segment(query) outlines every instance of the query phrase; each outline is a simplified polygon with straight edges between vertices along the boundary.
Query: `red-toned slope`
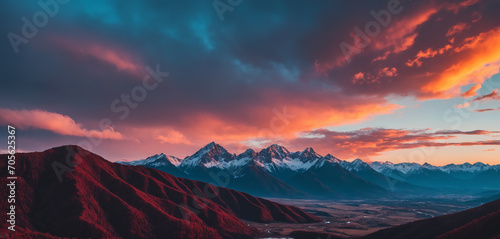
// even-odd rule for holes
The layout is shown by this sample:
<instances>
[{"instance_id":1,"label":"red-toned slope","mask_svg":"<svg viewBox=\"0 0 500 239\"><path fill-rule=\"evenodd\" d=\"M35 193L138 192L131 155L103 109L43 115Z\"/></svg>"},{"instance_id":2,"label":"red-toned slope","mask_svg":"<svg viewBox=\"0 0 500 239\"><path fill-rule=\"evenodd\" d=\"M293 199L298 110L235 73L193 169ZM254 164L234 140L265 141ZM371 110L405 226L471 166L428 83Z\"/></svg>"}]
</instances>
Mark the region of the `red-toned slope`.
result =
<instances>
[{"instance_id":1,"label":"red-toned slope","mask_svg":"<svg viewBox=\"0 0 500 239\"><path fill-rule=\"evenodd\" d=\"M496 211L489 214L478 219L472 221L463 226L459 227L452 231L446 233L438 237L437 239L458 239L481 238L500 238L500 228L499 230L500 222L500 211Z\"/></svg>"},{"instance_id":2,"label":"red-toned slope","mask_svg":"<svg viewBox=\"0 0 500 239\"><path fill-rule=\"evenodd\" d=\"M177 178L169 174L153 169L137 166L128 166L109 162L96 155L75 146L54 148L40 153L17 154L16 170L17 178L17 226L33 232L40 232L62 237L92 237L157 238L245 238L257 235L258 231L243 222L238 218L260 222L280 221L293 222L310 222L320 220L297 208L282 205L235 191L200 182ZM70 172L65 173L59 182L52 165L69 165L73 162L78 162ZM0 155L0 168L6 168L7 155ZM6 170L1 170L0 175L5 186ZM6 198L6 190L1 190L0 198ZM0 224L1 229L7 228L4 220Z\"/></svg>"},{"instance_id":3,"label":"red-toned slope","mask_svg":"<svg viewBox=\"0 0 500 239\"><path fill-rule=\"evenodd\" d=\"M447 238L500 238L500 199L478 207L452 214L412 222L399 226L378 231L362 238L364 239L391 238L395 239L430 238L438 238L442 239Z\"/></svg>"}]
</instances>

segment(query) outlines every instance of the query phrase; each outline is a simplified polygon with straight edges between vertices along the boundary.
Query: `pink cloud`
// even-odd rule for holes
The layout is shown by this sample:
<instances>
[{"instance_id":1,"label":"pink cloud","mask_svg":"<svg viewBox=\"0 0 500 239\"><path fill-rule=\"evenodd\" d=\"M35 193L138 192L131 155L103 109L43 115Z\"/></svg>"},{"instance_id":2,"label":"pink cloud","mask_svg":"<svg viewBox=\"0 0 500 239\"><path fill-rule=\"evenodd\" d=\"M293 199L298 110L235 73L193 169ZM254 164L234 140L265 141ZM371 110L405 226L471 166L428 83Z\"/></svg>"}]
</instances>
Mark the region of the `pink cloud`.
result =
<instances>
[{"instance_id":1,"label":"pink cloud","mask_svg":"<svg viewBox=\"0 0 500 239\"><path fill-rule=\"evenodd\" d=\"M459 10L466 8L475 4L481 1L479 0L463 0L465 1L457 2L459 3L454 2L449 5L448 5L447 9L451 11L456 14L460 11Z\"/></svg>"},{"instance_id":2,"label":"pink cloud","mask_svg":"<svg viewBox=\"0 0 500 239\"><path fill-rule=\"evenodd\" d=\"M496 111L500 110L500 107L496 108L493 108L479 109L473 111L478 112L482 113L483 112Z\"/></svg>"},{"instance_id":3,"label":"pink cloud","mask_svg":"<svg viewBox=\"0 0 500 239\"><path fill-rule=\"evenodd\" d=\"M98 138L120 140L125 138L121 133L117 132L111 127L109 127L103 130L89 130L82 127L82 125L77 123L71 118L69 116L37 109L33 110L15 110L0 108L0 124L9 124L22 129L34 128L39 129L48 130L58 134L73 136Z\"/></svg>"},{"instance_id":4,"label":"pink cloud","mask_svg":"<svg viewBox=\"0 0 500 239\"><path fill-rule=\"evenodd\" d=\"M492 93L485 95L474 98L473 101L491 100L500 100L500 96L499 91L498 89L494 89L492 92Z\"/></svg>"},{"instance_id":5,"label":"pink cloud","mask_svg":"<svg viewBox=\"0 0 500 239\"><path fill-rule=\"evenodd\" d=\"M58 46L79 57L91 57L103 63L106 63L114 66L119 71L126 72L139 76L144 74L142 62L130 52L119 47L107 43L92 39L78 39L51 35L50 40Z\"/></svg>"}]
</instances>

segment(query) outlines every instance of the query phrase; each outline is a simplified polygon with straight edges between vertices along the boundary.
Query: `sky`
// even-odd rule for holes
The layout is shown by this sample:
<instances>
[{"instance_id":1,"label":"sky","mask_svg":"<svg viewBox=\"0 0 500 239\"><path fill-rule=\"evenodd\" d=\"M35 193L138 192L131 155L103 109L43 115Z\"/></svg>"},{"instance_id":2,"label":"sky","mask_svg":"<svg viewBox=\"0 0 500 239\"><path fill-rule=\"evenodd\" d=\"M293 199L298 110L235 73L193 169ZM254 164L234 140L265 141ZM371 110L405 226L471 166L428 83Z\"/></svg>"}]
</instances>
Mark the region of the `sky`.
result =
<instances>
[{"instance_id":1,"label":"sky","mask_svg":"<svg viewBox=\"0 0 500 239\"><path fill-rule=\"evenodd\" d=\"M435 165L470 162L500 164L500 26L500 1L476 0L454 1L429 0L415 1L259 1L237 0L193 1L44 0L39 1L1 1L0 31L4 36L0 46L1 77L0 86L0 126L14 125L17 129L16 145L19 152L40 151L62 145L77 144L110 160L137 160L161 152L183 158L214 141L237 155L249 147L258 150L275 143L296 152L312 146L319 154L331 154L342 159L351 160L431 163ZM5 129L0 136L8 138Z\"/></svg>"}]
</instances>

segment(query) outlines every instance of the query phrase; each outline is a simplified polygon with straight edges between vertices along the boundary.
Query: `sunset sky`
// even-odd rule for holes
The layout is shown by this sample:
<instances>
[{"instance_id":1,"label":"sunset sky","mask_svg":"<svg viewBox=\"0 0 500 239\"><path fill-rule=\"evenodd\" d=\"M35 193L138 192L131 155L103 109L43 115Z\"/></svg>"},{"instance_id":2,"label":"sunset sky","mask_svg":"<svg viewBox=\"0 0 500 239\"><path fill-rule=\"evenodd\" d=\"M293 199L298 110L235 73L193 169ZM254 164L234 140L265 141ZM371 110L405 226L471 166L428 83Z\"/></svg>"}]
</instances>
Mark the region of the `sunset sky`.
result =
<instances>
[{"instance_id":1,"label":"sunset sky","mask_svg":"<svg viewBox=\"0 0 500 239\"><path fill-rule=\"evenodd\" d=\"M244 1L232 7L227 1L121 1L117 0L65 1L46 0L53 5L41 6L35 1L1 1L0 30L4 36L0 47L2 70L0 89L0 126L11 124L17 127L17 146L20 151L40 151L60 145L77 144L111 160L136 160L162 152L184 158L213 140L237 155L248 148L260 149L276 142L295 152L311 146L322 155L329 153L346 161L360 158L366 161L427 162L437 165L480 161L500 165L500 2L483 0L447 1L316 1ZM0 135L7 139L6 129Z\"/></svg>"}]
</instances>

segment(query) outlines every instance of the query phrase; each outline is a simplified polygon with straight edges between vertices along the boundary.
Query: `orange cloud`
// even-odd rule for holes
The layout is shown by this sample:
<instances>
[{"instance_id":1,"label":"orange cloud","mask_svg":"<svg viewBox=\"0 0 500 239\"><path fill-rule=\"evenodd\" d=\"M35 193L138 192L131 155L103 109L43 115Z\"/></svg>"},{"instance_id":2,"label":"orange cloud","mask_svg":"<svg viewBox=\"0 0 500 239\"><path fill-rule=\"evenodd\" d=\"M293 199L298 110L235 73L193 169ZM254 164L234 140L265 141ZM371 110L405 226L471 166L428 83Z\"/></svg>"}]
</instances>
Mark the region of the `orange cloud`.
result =
<instances>
[{"instance_id":1,"label":"orange cloud","mask_svg":"<svg viewBox=\"0 0 500 239\"><path fill-rule=\"evenodd\" d=\"M247 117L243 118L231 116L232 117L206 112L194 112L188 116L181 123L171 126L180 131L185 135L189 135L189 141L196 145L206 144L206 142L214 141L225 144L244 145L251 141L268 142L277 142L284 139L294 139L300 132L330 126L359 123L379 115L392 113L402 106L385 102L385 100L377 98L356 99L358 98L331 100L329 96L318 95L310 98L280 99L279 95L275 94L276 99L269 100L269 105L256 105L245 109ZM149 134L157 135L165 135L159 131L149 130L139 130L130 134L139 137L150 137ZM144 131L148 132L148 134L139 136Z\"/></svg>"},{"instance_id":2,"label":"orange cloud","mask_svg":"<svg viewBox=\"0 0 500 239\"><path fill-rule=\"evenodd\" d=\"M49 112L37 109L33 110L15 110L0 108L0 124L9 124L22 129L30 128L34 128L52 131L52 132L63 135L109 139L120 140L125 138L121 133L117 132L111 127L101 130L89 130L82 127L82 125L77 123L68 116L56 113Z\"/></svg>"},{"instance_id":3,"label":"orange cloud","mask_svg":"<svg viewBox=\"0 0 500 239\"><path fill-rule=\"evenodd\" d=\"M390 24L392 25L383 33L381 38L375 40L373 44L375 50L389 49L384 53L382 57L377 58L376 60L381 60L386 59L388 55L393 54L397 54L402 52L406 50L414 44L414 40L419 35L415 31L417 27L426 22L427 22L432 15L438 12L439 8L429 6L429 7L413 15Z\"/></svg>"},{"instance_id":4,"label":"orange cloud","mask_svg":"<svg viewBox=\"0 0 500 239\"><path fill-rule=\"evenodd\" d=\"M469 89L469 90L462 94L462 98L463 97L467 98L475 96L478 89L479 90L481 88L481 84L477 84L473 86Z\"/></svg>"},{"instance_id":5,"label":"orange cloud","mask_svg":"<svg viewBox=\"0 0 500 239\"><path fill-rule=\"evenodd\" d=\"M450 28L446 34L447 38L448 37L461 32L466 29L470 28L470 25L469 25L465 23L459 23Z\"/></svg>"},{"instance_id":6,"label":"orange cloud","mask_svg":"<svg viewBox=\"0 0 500 239\"><path fill-rule=\"evenodd\" d=\"M355 74L353 79L356 81L359 80L363 80L364 78L364 73L362 72L357 73Z\"/></svg>"},{"instance_id":7,"label":"orange cloud","mask_svg":"<svg viewBox=\"0 0 500 239\"><path fill-rule=\"evenodd\" d=\"M359 157L366 158L380 155L384 152L402 149L410 149L424 147L472 146L479 145L500 145L500 140L467 141L463 142L440 142L443 140L453 139L460 135L471 135L494 136L500 132L496 131L475 130L473 131L446 131L428 132L428 130L412 130L396 129L374 128L363 129L343 132L321 129L308 132L295 139L285 143L296 148L302 148L308 145L315 145L317 152L326 152L330 153L332 148L335 149L335 156L342 158L355 158ZM310 137L311 134L316 137Z\"/></svg>"},{"instance_id":8,"label":"orange cloud","mask_svg":"<svg viewBox=\"0 0 500 239\"><path fill-rule=\"evenodd\" d=\"M460 87L471 83L482 84L487 79L499 72L500 64L500 40L500 27L489 31L481 33L479 35L466 39L463 45L455 49L455 52L462 52L458 62L445 70L430 82L422 87L423 92L431 93L435 95L439 95L443 98L447 98L455 96L460 92Z\"/></svg>"},{"instance_id":9,"label":"orange cloud","mask_svg":"<svg viewBox=\"0 0 500 239\"><path fill-rule=\"evenodd\" d=\"M460 104L453 107L456 108L465 108L471 105L470 104L469 102L465 102L464 104Z\"/></svg>"},{"instance_id":10,"label":"orange cloud","mask_svg":"<svg viewBox=\"0 0 500 239\"><path fill-rule=\"evenodd\" d=\"M403 52L410 48L414 43L418 35L416 30L419 26L428 21L431 16L441 10L441 7L427 6L414 14L406 13L404 18L399 18L403 16L399 14L397 19L395 16L389 26L381 34L370 39L370 43L365 49L358 49L360 52L353 52L350 56L352 59L355 55L362 54L365 50L380 51L385 51L382 55L371 61L385 60L389 55ZM344 66L347 62L344 55L337 55L325 61L315 60L315 71L321 73L326 74L328 71L338 67ZM350 34L351 38L347 42L351 42L355 34L356 33L352 32Z\"/></svg>"},{"instance_id":11,"label":"orange cloud","mask_svg":"<svg viewBox=\"0 0 500 239\"><path fill-rule=\"evenodd\" d=\"M435 57L436 55L440 55L452 48L452 45L448 44L444 47L436 50L432 50L431 47L424 51L419 51L416 56L414 60L410 60L405 64L410 67L416 64L419 68L422 64L421 58L422 59Z\"/></svg>"},{"instance_id":12,"label":"orange cloud","mask_svg":"<svg viewBox=\"0 0 500 239\"><path fill-rule=\"evenodd\" d=\"M373 74L360 72L355 74L352 80L353 84L366 84L381 83L380 79L384 77L394 77L398 75L398 70L394 67L383 67L385 68L378 69L376 73Z\"/></svg>"},{"instance_id":13,"label":"orange cloud","mask_svg":"<svg viewBox=\"0 0 500 239\"><path fill-rule=\"evenodd\" d=\"M175 130L171 129L161 135L157 135L154 139L158 140L161 144L162 143L181 144L192 145L192 142L189 141L186 137L186 136L179 132Z\"/></svg>"}]
</instances>

